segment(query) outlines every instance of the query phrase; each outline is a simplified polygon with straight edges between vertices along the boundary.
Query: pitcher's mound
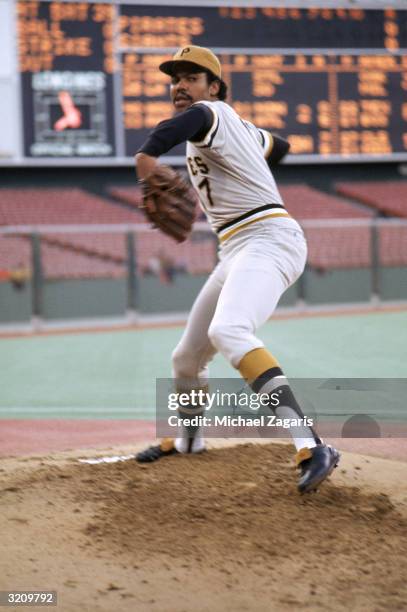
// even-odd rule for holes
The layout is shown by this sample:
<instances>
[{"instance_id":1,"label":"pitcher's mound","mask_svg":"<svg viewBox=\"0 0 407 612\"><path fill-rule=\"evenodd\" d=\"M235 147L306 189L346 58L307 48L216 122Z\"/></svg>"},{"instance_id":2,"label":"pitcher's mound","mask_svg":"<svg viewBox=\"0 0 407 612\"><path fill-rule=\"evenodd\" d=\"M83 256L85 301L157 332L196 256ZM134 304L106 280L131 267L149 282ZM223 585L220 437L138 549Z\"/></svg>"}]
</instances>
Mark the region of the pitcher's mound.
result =
<instances>
[{"instance_id":1,"label":"pitcher's mound","mask_svg":"<svg viewBox=\"0 0 407 612\"><path fill-rule=\"evenodd\" d=\"M405 610L407 598L407 519L402 507L380 490L372 490L344 475L342 464L317 493L300 498L296 489L297 476L293 467L293 447L279 444L245 445L215 449L201 455L168 457L154 464L140 466L133 460L111 464L88 465L66 460L20 464L18 469L1 473L1 532L5 534L4 549L8 552L0 559L0 589L58 589L58 607L61 611L156 610L161 612L220 611L349 610L358 611ZM383 460L370 459L370 469L374 469L374 462Z\"/></svg>"}]
</instances>

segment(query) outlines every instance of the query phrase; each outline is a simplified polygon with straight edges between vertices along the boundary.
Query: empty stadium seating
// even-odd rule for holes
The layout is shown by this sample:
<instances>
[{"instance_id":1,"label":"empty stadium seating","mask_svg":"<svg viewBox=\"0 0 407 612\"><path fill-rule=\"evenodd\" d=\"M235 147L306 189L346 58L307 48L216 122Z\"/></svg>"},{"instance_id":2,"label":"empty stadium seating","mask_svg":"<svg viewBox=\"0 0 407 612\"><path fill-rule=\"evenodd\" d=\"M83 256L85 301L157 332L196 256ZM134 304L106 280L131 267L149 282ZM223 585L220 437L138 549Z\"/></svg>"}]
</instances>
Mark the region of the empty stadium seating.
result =
<instances>
[{"instance_id":1,"label":"empty stadium seating","mask_svg":"<svg viewBox=\"0 0 407 612\"><path fill-rule=\"evenodd\" d=\"M340 182L335 184L335 188L337 192L360 202L379 212L390 216L407 217L407 181L366 181L362 182Z\"/></svg>"},{"instance_id":2,"label":"empty stadium seating","mask_svg":"<svg viewBox=\"0 0 407 612\"><path fill-rule=\"evenodd\" d=\"M120 202L136 208L141 204L142 198L141 188L138 186L110 186L108 189L108 194ZM140 213L140 218L144 221L144 216Z\"/></svg>"},{"instance_id":3,"label":"empty stadium seating","mask_svg":"<svg viewBox=\"0 0 407 612\"><path fill-rule=\"evenodd\" d=\"M31 256L31 248L29 242L25 238L19 237L0 235L0 270L10 271L19 267L30 268Z\"/></svg>"},{"instance_id":4,"label":"empty stadium seating","mask_svg":"<svg viewBox=\"0 0 407 612\"><path fill-rule=\"evenodd\" d=\"M46 278L55 278L114 277L125 276L125 266L93 256L86 255L43 241L41 245L41 256L43 272ZM31 242L29 237L0 236L0 270L9 272L21 267L32 270L31 258Z\"/></svg>"},{"instance_id":5,"label":"empty stadium seating","mask_svg":"<svg viewBox=\"0 0 407 612\"><path fill-rule=\"evenodd\" d=\"M89 224L126 224L138 222L138 216L130 210L112 204L104 199L76 188L30 189L0 189L0 225L57 225L72 224L76 225ZM69 233L65 234L43 235L41 252L45 277L96 277L105 276L109 277L126 274L123 263L125 258L124 235L113 234Z\"/></svg>"},{"instance_id":6,"label":"empty stadium seating","mask_svg":"<svg viewBox=\"0 0 407 612\"><path fill-rule=\"evenodd\" d=\"M116 206L104 199L76 188L50 188L44 189L29 188L25 189L0 189L0 225L64 224L86 224L137 223L139 218L134 212L123 207Z\"/></svg>"},{"instance_id":7,"label":"empty stadium seating","mask_svg":"<svg viewBox=\"0 0 407 612\"><path fill-rule=\"evenodd\" d=\"M368 267L371 262L371 236L368 224L364 225L329 227L310 228L304 222L304 229L308 243L308 265L320 271L345 268ZM343 198L324 193L306 185L300 184L299 185L281 186L280 191L288 211L300 222L325 219L367 220L374 215L370 210L363 207L355 206Z\"/></svg>"},{"instance_id":8,"label":"empty stadium seating","mask_svg":"<svg viewBox=\"0 0 407 612\"><path fill-rule=\"evenodd\" d=\"M407 266L407 224L404 226L387 224L378 228L378 256L379 264L386 267L397 266ZM406 271L406 282L407 280L407 269Z\"/></svg>"},{"instance_id":9,"label":"empty stadium seating","mask_svg":"<svg viewBox=\"0 0 407 612\"><path fill-rule=\"evenodd\" d=\"M295 185L281 185L279 189L286 207L289 212L298 220L315 219L331 219L368 218L372 217L372 212L364 207L355 205L343 198L322 192L314 188L304 184L297 184Z\"/></svg>"},{"instance_id":10,"label":"empty stadium seating","mask_svg":"<svg viewBox=\"0 0 407 612\"><path fill-rule=\"evenodd\" d=\"M209 273L216 261L216 242L208 236L196 237L180 245L156 231L149 231L140 212L78 189L54 188L50 189L0 189L0 225L137 224L139 228L135 233L135 257L138 275L152 274L159 265L166 265L176 270L184 270L194 274ZM309 248L308 265L319 271L349 268L366 268L372 264L372 233L369 221L375 213L367 207L355 205L344 198L325 193L303 184L281 186L280 190L288 211L304 226ZM125 277L127 268L127 250L125 232L55 233L51 231L41 237L41 252L44 274L48 278ZM407 228L388 226L378 228L378 257L380 265L389 266L407 265ZM21 238L0 236L0 269L12 269L19 265L30 266L31 246L29 238ZM140 201L139 187L110 187L109 194L136 207ZM313 227L309 225L312 220L336 220L333 227ZM348 220L342 227L340 219Z\"/></svg>"},{"instance_id":11,"label":"empty stadium seating","mask_svg":"<svg viewBox=\"0 0 407 612\"><path fill-rule=\"evenodd\" d=\"M104 232L102 233L82 232L80 233L48 233L43 235L42 242L47 244L61 247L86 256L94 256L98 257L102 260L109 261L116 263L123 263L127 257L126 252L125 233L111 233Z\"/></svg>"},{"instance_id":12,"label":"empty stadium seating","mask_svg":"<svg viewBox=\"0 0 407 612\"><path fill-rule=\"evenodd\" d=\"M125 266L93 256L85 255L78 252L74 252L70 251L65 248L54 245L42 244L41 248L42 264L43 273L45 278L74 278L78 279L83 278L119 278L125 275Z\"/></svg>"},{"instance_id":13,"label":"empty stadium seating","mask_svg":"<svg viewBox=\"0 0 407 612\"><path fill-rule=\"evenodd\" d=\"M62 189L0 189L0 225L29 225L134 224L148 227L142 214L81 190L61 188ZM125 233L104 232L54 233L50 231L41 236L41 256L45 278L60 278L109 277L126 276L127 254ZM154 261L160 258L172 263L176 269L182 269L194 274L207 273L213 266L217 255L214 241L209 238L199 242L188 242L180 245L155 231L141 231L135 235L135 256L138 274L143 274L154 267ZM2 242L9 240L0 252L0 269L15 267L24 253L24 263L30 266L31 256L30 238L26 238L3 238ZM4 254L7 250L10 254L6 258Z\"/></svg>"},{"instance_id":14,"label":"empty stadium seating","mask_svg":"<svg viewBox=\"0 0 407 612\"><path fill-rule=\"evenodd\" d=\"M308 266L312 267L319 271L325 271L331 269L356 268L363 267L368 268L371 264L371 231L369 226L355 227L331 227L311 228L305 227L304 230L307 240L308 246Z\"/></svg>"},{"instance_id":15,"label":"empty stadium seating","mask_svg":"<svg viewBox=\"0 0 407 612\"><path fill-rule=\"evenodd\" d=\"M209 273L213 268L216 262L216 244L210 235L206 235L201 241L189 240L183 243L176 245L172 239L156 232L137 232L135 236L136 244L136 252L138 269L141 274L148 272L149 269L153 267L156 259L165 259L168 264L180 270L186 270L192 274L198 274Z\"/></svg>"}]
</instances>

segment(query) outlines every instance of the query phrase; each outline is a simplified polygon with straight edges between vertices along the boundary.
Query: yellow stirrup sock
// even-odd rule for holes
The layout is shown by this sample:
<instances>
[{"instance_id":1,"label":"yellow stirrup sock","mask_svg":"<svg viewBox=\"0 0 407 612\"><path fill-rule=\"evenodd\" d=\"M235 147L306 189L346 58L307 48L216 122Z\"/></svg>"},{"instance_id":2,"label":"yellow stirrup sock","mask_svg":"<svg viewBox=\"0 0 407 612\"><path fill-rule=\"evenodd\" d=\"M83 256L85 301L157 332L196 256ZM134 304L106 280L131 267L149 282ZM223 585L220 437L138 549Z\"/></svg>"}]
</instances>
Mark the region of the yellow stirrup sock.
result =
<instances>
[{"instance_id":1,"label":"yellow stirrup sock","mask_svg":"<svg viewBox=\"0 0 407 612\"><path fill-rule=\"evenodd\" d=\"M280 368L279 363L267 349L263 348L258 348L249 352L243 357L238 366L238 370L243 378L250 383L254 381L267 371L276 368Z\"/></svg>"}]
</instances>

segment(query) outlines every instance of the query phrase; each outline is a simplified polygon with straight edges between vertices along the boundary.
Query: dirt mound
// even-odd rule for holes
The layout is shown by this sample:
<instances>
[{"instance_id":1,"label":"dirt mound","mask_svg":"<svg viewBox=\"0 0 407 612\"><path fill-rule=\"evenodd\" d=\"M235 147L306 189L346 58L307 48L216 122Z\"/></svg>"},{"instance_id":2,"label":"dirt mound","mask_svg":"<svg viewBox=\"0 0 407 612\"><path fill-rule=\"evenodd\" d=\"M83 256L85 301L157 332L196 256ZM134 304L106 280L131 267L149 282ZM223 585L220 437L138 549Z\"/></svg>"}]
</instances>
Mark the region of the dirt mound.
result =
<instances>
[{"instance_id":1,"label":"dirt mound","mask_svg":"<svg viewBox=\"0 0 407 612\"><path fill-rule=\"evenodd\" d=\"M333 480L324 484L317 494L300 497L296 490L296 476L292 462L293 450L290 446L270 444L266 445L246 445L217 449L198 456L168 458L155 464L140 466L133 461L93 465L70 462L60 466L43 464L14 474L0 474L1 529L10 555L0 560L0 588L56 588L59 592L59 610L159 610L163 612L237 610L259 611L282 610L406 610L407 592L406 580L407 519L384 493L367 491L363 486L345 486Z\"/></svg>"}]
</instances>

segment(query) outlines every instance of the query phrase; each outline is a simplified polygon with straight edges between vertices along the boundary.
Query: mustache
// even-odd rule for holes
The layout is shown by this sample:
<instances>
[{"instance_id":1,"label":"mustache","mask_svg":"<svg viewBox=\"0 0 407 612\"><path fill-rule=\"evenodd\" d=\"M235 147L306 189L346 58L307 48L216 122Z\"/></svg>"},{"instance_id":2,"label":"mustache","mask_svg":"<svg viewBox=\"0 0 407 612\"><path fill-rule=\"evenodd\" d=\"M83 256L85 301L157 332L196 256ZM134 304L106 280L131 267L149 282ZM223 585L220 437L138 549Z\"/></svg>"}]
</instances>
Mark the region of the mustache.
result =
<instances>
[{"instance_id":1,"label":"mustache","mask_svg":"<svg viewBox=\"0 0 407 612\"><path fill-rule=\"evenodd\" d=\"M174 99L174 101L183 100L192 100L192 98L186 94L178 93Z\"/></svg>"}]
</instances>

